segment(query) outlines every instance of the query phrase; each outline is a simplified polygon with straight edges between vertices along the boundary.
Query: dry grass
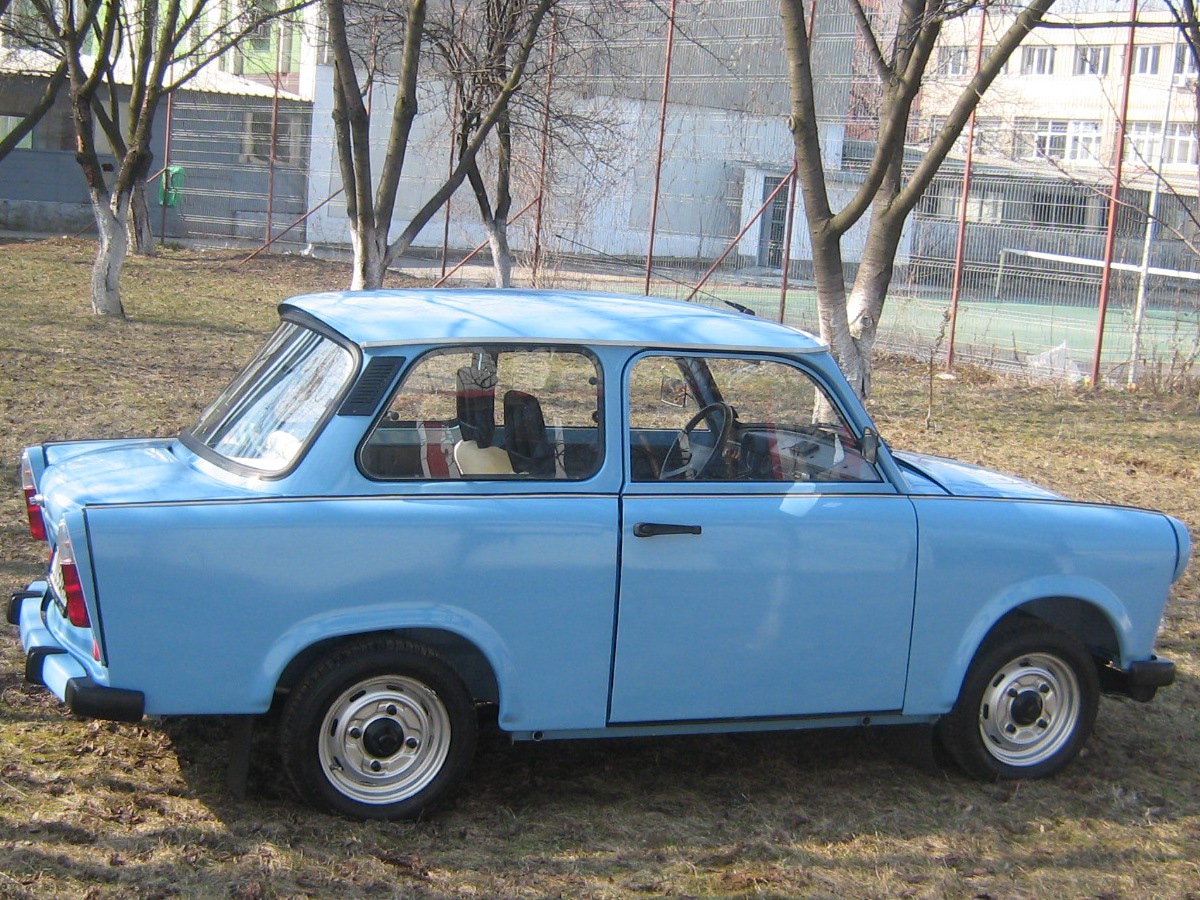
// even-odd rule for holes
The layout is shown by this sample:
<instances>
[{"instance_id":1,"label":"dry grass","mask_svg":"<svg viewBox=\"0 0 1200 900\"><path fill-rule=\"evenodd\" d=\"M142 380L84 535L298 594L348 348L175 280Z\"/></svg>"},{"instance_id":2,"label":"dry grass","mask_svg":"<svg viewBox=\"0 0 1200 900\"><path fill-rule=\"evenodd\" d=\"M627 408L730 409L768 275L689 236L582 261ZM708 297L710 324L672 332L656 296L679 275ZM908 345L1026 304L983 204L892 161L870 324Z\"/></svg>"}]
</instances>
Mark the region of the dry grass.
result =
<instances>
[{"instance_id":1,"label":"dry grass","mask_svg":"<svg viewBox=\"0 0 1200 900\"><path fill-rule=\"evenodd\" d=\"M126 726L75 720L46 693L21 683L22 656L10 628L0 635L0 897L580 897L1143 898L1200 897L1200 631L1195 600L1200 581L1194 565L1170 605L1161 644L1180 664L1181 680L1148 706L1104 700L1095 736L1078 762L1051 782L990 785L920 773L889 756L869 732L845 732L512 746L488 728L475 767L457 802L428 822L407 825L351 823L310 812L292 800L279 775L267 728L261 734L247 801L234 801L223 792L224 722L193 720ZM0 573L8 590L40 575L42 551L25 533L14 464L19 447L46 439L171 433L188 423L273 325L276 300L305 289L341 285L345 269L313 261L272 258L237 267L231 254L184 251L130 263L125 281L130 323L99 322L86 311L87 243L52 241L0 246L0 280L5 292L0 337L0 459ZM972 372L936 385L932 430L924 429L928 392L923 367L886 359L877 377L876 419L893 444L969 459L1033 478L1073 496L1158 507L1180 516L1200 535L1200 418L1194 401L1023 385Z\"/></svg>"}]
</instances>

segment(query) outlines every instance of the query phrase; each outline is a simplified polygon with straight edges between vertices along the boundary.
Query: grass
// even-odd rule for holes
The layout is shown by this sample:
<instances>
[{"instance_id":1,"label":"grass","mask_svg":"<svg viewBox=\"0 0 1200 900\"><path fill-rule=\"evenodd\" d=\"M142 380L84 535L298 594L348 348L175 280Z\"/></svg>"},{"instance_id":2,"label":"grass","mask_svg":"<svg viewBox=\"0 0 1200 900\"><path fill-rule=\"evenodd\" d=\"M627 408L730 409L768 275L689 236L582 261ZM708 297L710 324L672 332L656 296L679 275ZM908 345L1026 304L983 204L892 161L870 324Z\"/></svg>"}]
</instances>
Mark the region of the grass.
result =
<instances>
[{"instance_id":1,"label":"grass","mask_svg":"<svg viewBox=\"0 0 1200 900\"><path fill-rule=\"evenodd\" d=\"M260 729L247 800L234 800L223 789L226 723L220 720L173 720L129 726L74 719L46 692L22 684L23 657L11 628L0 629L0 898L640 897L1200 898L1200 623L1196 602L1200 579L1194 565L1171 600L1159 644L1180 666L1180 680L1148 705L1104 699L1095 735L1079 760L1055 780L1031 783L977 784L952 771L927 775L890 755L871 731L515 745L486 728L474 769L453 805L417 824L352 823L312 812L294 801L278 771L269 729ZM39 576L45 560L24 527L15 462L20 447L47 439L174 433L190 422L274 325L276 301L292 293L344 284L347 271L331 263L273 257L238 266L234 254L171 250L158 260L131 259L124 279L129 322L98 321L86 310L90 244L58 240L0 246L3 320L0 324L0 574L8 590ZM1194 399L1028 385L965 369L952 381L936 381L931 420L925 366L886 358L877 373L873 414L891 444L963 458L1032 478L1074 497L1157 507L1181 517L1200 535L1200 419Z\"/></svg>"}]
</instances>

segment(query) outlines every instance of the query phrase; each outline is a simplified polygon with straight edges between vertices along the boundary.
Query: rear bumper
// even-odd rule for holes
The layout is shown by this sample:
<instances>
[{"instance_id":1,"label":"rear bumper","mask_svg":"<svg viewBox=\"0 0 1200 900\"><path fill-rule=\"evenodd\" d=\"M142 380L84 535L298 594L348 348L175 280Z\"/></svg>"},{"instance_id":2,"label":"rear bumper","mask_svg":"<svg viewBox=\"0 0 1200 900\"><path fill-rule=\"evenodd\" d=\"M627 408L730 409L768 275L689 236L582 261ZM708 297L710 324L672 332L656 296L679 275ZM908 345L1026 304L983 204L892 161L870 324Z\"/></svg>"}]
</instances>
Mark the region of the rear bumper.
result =
<instances>
[{"instance_id":1,"label":"rear bumper","mask_svg":"<svg viewBox=\"0 0 1200 900\"><path fill-rule=\"evenodd\" d=\"M84 668L55 638L45 625L44 612L51 599L46 582L36 582L10 596L6 617L8 622L19 626L21 643L26 652L25 681L29 683L46 687L75 714L92 718L126 722L138 722L144 716L144 696L142 692L108 687L97 683Z\"/></svg>"}]
</instances>

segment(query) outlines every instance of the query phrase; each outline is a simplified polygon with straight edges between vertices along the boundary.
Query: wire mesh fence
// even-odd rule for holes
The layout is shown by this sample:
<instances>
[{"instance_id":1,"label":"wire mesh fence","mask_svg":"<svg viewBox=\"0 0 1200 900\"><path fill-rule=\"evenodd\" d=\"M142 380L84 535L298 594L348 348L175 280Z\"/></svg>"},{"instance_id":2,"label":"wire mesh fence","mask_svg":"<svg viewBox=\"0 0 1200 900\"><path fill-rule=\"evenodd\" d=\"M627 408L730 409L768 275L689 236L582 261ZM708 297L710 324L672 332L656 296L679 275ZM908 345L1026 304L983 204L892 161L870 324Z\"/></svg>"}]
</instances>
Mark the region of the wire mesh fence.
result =
<instances>
[{"instance_id":1,"label":"wire mesh fence","mask_svg":"<svg viewBox=\"0 0 1200 900\"><path fill-rule=\"evenodd\" d=\"M964 137L908 222L880 329L879 346L925 356L953 349L955 359L1051 377L1087 378L1100 345L1099 375L1110 382L1191 377L1199 350L1195 127L1176 127L1188 110L1176 94L1187 69L1161 28L1145 39L1160 47L1161 76L1122 120L1129 163L1115 207L1110 201L1123 34L1035 38L1009 63L1013 76L1069 78L1072 91L1089 90L1098 112L1031 113L1019 87L985 94L970 135ZM588 40L562 35L549 86L546 125L532 118L516 134L517 194L508 238L527 264L522 277L543 285L655 294L717 304L726 302L815 331L817 318L808 232L793 188L787 59L774 0L658 0L614 4ZM335 193L336 171L310 172L311 149L329 152L329 131L320 105L214 102L210 99L176 108L170 157L187 170L188 198L175 215L186 236L267 240ZM814 4L812 44L820 125L834 203L844 202L861 182L877 126L878 84L845 6L830 0ZM917 154L945 123L946 98L956 98L980 57L967 30L940 50L908 142ZM485 243L469 191L463 192L423 231L413 250L451 260ZM419 207L420 191L446 168L452 144L449 115L421 133L413 157L425 167L402 183L403 201ZM289 232L288 241L302 245L344 233L337 199ZM843 242L848 279L854 277L863 231L861 224ZM418 271L436 281L449 267L425 265ZM480 276L462 271L449 284ZM975 162L964 161L968 140Z\"/></svg>"}]
</instances>

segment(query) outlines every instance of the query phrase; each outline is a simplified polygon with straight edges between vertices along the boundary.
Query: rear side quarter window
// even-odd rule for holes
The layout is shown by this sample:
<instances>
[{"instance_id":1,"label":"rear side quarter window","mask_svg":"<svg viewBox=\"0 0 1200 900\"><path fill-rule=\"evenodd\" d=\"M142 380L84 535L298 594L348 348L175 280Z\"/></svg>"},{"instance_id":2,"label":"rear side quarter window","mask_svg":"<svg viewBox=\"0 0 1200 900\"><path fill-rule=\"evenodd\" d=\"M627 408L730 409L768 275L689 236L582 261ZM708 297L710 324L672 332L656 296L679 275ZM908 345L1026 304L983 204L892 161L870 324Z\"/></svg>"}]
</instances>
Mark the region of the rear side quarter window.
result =
<instances>
[{"instance_id":1,"label":"rear side quarter window","mask_svg":"<svg viewBox=\"0 0 1200 900\"><path fill-rule=\"evenodd\" d=\"M595 474L602 460L600 370L593 356L576 348L471 346L434 351L414 361L360 450L360 466L367 477L382 480L499 479L580 480Z\"/></svg>"}]
</instances>

